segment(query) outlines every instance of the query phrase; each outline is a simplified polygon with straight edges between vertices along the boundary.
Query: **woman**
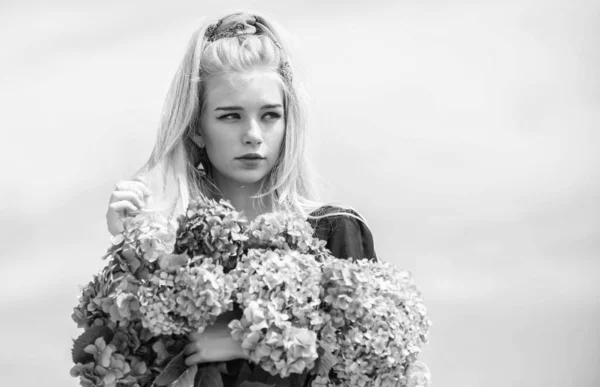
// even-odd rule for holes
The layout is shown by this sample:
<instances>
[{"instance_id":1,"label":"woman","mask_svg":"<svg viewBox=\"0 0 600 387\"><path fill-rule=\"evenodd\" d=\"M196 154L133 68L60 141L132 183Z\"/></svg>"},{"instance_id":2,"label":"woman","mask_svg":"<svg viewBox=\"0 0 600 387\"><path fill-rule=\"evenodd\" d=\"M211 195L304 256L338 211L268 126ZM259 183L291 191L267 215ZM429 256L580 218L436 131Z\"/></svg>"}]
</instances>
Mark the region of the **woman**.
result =
<instances>
[{"instance_id":1,"label":"woman","mask_svg":"<svg viewBox=\"0 0 600 387\"><path fill-rule=\"evenodd\" d=\"M304 155L305 141L305 109L297 80L293 76L293 66L279 27L262 17L245 13L234 13L224 17L217 22L199 30L194 34L167 97L155 147L149 160L132 181L119 183L111 196L107 217L109 231L115 235L122 230L122 217L143 209L158 210L172 219L184 212L191 197L226 198L250 220L263 213L280 210L294 211L306 217L315 229L315 236L326 241L333 255L339 258L376 258L372 235L360 216L354 211L333 206L326 206L316 201L313 185ZM190 335L191 343L186 347L187 365L245 358L239 343L231 339L225 320L208 329L201 335ZM292 382L272 377L256 367L247 379L285 385Z\"/></svg>"}]
</instances>

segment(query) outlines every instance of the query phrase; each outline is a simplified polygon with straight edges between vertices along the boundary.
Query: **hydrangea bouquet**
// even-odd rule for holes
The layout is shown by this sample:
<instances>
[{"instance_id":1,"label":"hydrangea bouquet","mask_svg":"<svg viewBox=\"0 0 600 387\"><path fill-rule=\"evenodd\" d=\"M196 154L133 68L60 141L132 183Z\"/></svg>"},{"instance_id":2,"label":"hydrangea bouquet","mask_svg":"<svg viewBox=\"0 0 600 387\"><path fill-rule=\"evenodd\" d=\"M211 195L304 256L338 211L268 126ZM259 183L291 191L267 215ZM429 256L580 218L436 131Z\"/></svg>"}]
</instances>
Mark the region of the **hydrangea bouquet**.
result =
<instances>
[{"instance_id":1,"label":"hydrangea bouquet","mask_svg":"<svg viewBox=\"0 0 600 387\"><path fill-rule=\"evenodd\" d=\"M186 213L178 219L178 227L156 214L141 214L125 221L123 233L113 238L112 246L104 258L110 258L108 264L83 290L72 317L85 332L75 340L72 353L75 365L71 370L71 376L79 377L82 387L104 386L109 387L131 386L135 387L181 385L191 377L183 361L183 349L188 342L187 334L193 331L199 332L215 322L218 316L232 310L235 285L227 273L242 252L245 240L246 221L225 201L193 201ZM221 378L215 366L203 368L204 380Z\"/></svg>"},{"instance_id":2,"label":"hydrangea bouquet","mask_svg":"<svg viewBox=\"0 0 600 387\"><path fill-rule=\"evenodd\" d=\"M322 358L327 360L319 370L313 386L426 386L430 384L430 374L426 365L418 360L418 355L428 339L427 334L431 323L426 314L426 308L409 272L398 268L386 262L375 262L367 260L333 260L324 265L321 284L323 308L327 320L320 334L320 346L323 350Z\"/></svg>"},{"instance_id":3,"label":"hydrangea bouquet","mask_svg":"<svg viewBox=\"0 0 600 387\"><path fill-rule=\"evenodd\" d=\"M258 217L249 227L249 249L241 258L231 274L234 279L238 289L236 301L244 311L241 319L232 321L229 326L235 339L240 340L251 362L256 363L272 374L286 377L313 368L318 357L317 346L317 333L323 323L321 310L320 284L323 262L331 257L325 247L325 242L313 237L313 230L305 220L293 214L285 213L270 213Z\"/></svg>"},{"instance_id":4,"label":"hydrangea bouquet","mask_svg":"<svg viewBox=\"0 0 600 387\"><path fill-rule=\"evenodd\" d=\"M189 332L201 332L219 318L235 309L237 313L229 325L234 339L240 341L248 359L273 375L284 377L310 373L312 386L425 386L429 384L429 372L426 366L417 360L420 349L426 341L429 322L421 297L409 273L382 262L335 259L325 247L325 242L314 238L311 226L300 216L281 212L262 215L249 223L226 201L195 200L175 225L154 214L141 214L125 221L123 233L116 236L105 258L109 258L107 265L82 291L72 318L85 332L74 341L72 376L79 378L82 386L133 387L167 386L176 387L217 387L224 386L221 371L227 370L223 365L185 366L183 352ZM234 386L259 386L263 384L235 381Z\"/></svg>"}]
</instances>

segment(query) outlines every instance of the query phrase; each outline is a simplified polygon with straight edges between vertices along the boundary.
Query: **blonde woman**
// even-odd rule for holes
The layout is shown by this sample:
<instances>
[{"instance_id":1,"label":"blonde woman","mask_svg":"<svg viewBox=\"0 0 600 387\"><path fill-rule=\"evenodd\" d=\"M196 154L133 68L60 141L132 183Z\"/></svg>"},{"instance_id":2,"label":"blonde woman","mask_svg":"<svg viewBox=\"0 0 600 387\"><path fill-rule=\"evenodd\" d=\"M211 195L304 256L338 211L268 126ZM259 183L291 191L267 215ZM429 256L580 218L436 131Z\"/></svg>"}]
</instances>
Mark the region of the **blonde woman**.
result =
<instances>
[{"instance_id":1,"label":"blonde woman","mask_svg":"<svg viewBox=\"0 0 600 387\"><path fill-rule=\"evenodd\" d=\"M260 15L234 12L200 29L194 34L167 96L155 146L148 161L132 180L119 183L111 196L107 217L109 231L114 235L122 231L122 218L143 209L158 211L173 219L184 211L190 199L198 196L227 199L250 220L263 213L280 210L294 211L306 217L314 227L316 236L327 242L327 246L337 258L376 258L371 232L357 213L351 209L325 205L317 200L305 156L306 112L298 82L294 77L293 64L280 27ZM240 345L231 339L226 321L212 327L200 335L190 335L190 343L186 348L186 364L245 359ZM291 381L271 376L257 367L247 375L249 380L289 386Z\"/></svg>"}]
</instances>

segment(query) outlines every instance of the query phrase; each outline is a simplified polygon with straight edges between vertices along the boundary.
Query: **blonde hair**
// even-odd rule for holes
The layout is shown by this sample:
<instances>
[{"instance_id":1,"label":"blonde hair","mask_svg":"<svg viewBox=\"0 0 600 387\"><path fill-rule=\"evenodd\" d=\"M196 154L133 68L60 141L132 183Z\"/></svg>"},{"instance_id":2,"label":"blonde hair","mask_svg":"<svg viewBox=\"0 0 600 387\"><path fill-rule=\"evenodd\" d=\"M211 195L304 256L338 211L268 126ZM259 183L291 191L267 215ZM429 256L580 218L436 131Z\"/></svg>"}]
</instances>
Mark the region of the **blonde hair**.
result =
<instances>
[{"instance_id":1,"label":"blonde hair","mask_svg":"<svg viewBox=\"0 0 600 387\"><path fill-rule=\"evenodd\" d=\"M261 16L261 23L267 28L268 34L227 37L208 42L205 36L208 25L199 28L192 36L183 59L168 91L154 148L149 159L137 174L151 184L151 190L160 192L162 203L154 202L157 208L170 217L184 212L191 198L199 197L214 197L219 191L210 179L200 177L197 170L199 149L192 139L192 134L199 129L199 123L206 96L206 81L214 76L227 73L252 71L257 68L270 69L278 73L284 93L285 133L281 151L276 163L264 180L255 198L261 200L268 198L273 211L286 210L302 214L305 218L317 218L331 214L312 216L311 212L323 206L319 201L311 171L305 155L306 139L306 103L304 91L297 79L287 79L279 70L285 62L289 71L294 75L294 67L287 41L282 28Z\"/></svg>"}]
</instances>

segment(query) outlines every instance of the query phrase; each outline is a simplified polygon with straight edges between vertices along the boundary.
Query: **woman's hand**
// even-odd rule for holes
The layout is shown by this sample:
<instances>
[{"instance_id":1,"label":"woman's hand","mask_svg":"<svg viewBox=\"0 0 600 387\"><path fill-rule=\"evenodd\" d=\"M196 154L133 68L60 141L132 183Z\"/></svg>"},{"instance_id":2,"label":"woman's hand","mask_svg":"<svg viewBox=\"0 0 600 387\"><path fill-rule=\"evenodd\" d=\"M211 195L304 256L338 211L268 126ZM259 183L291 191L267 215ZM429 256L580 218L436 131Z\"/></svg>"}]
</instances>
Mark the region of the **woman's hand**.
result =
<instances>
[{"instance_id":1,"label":"woman's hand","mask_svg":"<svg viewBox=\"0 0 600 387\"><path fill-rule=\"evenodd\" d=\"M189 335L190 343L184 348L185 364L189 366L196 364L214 362L223 362L238 359L247 359L240 342L234 340L231 336L231 330L228 326L228 321L221 321L217 320L214 325L207 327L203 333L192 333Z\"/></svg>"},{"instance_id":2,"label":"woman's hand","mask_svg":"<svg viewBox=\"0 0 600 387\"><path fill-rule=\"evenodd\" d=\"M128 216L134 215L147 205L147 198L152 194L143 180L135 180L133 181L123 181L118 183L115 189L111 194L108 210L106 216L108 229L111 234L115 235L123 231L123 219Z\"/></svg>"}]
</instances>

